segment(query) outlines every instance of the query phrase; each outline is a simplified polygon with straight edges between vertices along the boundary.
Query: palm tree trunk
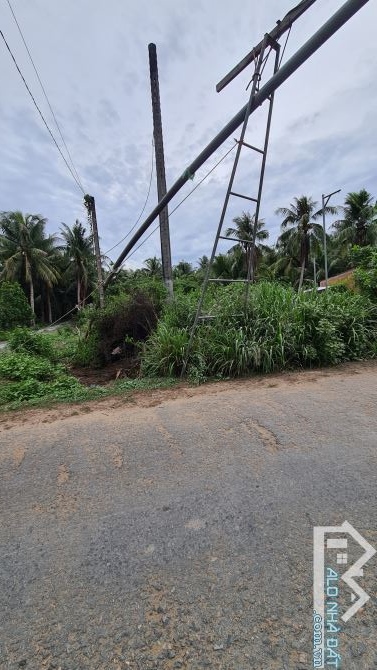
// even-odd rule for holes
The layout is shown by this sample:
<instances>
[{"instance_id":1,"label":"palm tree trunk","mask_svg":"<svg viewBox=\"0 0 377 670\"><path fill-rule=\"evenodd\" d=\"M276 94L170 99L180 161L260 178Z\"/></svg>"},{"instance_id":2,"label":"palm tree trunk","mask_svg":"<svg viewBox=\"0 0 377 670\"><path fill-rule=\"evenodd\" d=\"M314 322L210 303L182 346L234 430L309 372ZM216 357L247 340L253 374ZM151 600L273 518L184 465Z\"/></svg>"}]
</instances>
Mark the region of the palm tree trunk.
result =
<instances>
[{"instance_id":1,"label":"palm tree trunk","mask_svg":"<svg viewBox=\"0 0 377 670\"><path fill-rule=\"evenodd\" d=\"M25 279L26 283L29 283L29 299L30 305L32 312L31 325L34 326L35 324L35 310L34 289L33 280L32 276L31 267L29 260L26 254L24 254L25 270Z\"/></svg>"},{"instance_id":2,"label":"palm tree trunk","mask_svg":"<svg viewBox=\"0 0 377 670\"><path fill-rule=\"evenodd\" d=\"M253 284L255 282L255 278L257 261L257 258L255 244L254 242L253 245L251 252L251 256L250 263L251 261L250 276L250 280Z\"/></svg>"},{"instance_id":3,"label":"palm tree trunk","mask_svg":"<svg viewBox=\"0 0 377 670\"><path fill-rule=\"evenodd\" d=\"M245 252L245 264L246 278L248 278L251 267L251 252L250 245L248 244L244 246Z\"/></svg>"},{"instance_id":4,"label":"palm tree trunk","mask_svg":"<svg viewBox=\"0 0 377 670\"><path fill-rule=\"evenodd\" d=\"M308 263L309 249L309 239L308 232L304 231L301 241L301 254L300 252L301 260L301 268L299 284L298 290L300 291L302 287L304 277L305 269Z\"/></svg>"},{"instance_id":5,"label":"palm tree trunk","mask_svg":"<svg viewBox=\"0 0 377 670\"><path fill-rule=\"evenodd\" d=\"M79 277L77 279L77 305L79 311L81 308L81 281Z\"/></svg>"},{"instance_id":6,"label":"palm tree trunk","mask_svg":"<svg viewBox=\"0 0 377 670\"><path fill-rule=\"evenodd\" d=\"M51 324L53 319L52 318L52 313L51 300L50 291L49 287L46 288L47 292L46 299L47 303L48 317L48 323Z\"/></svg>"},{"instance_id":7,"label":"palm tree trunk","mask_svg":"<svg viewBox=\"0 0 377 670\"><path fill-rule=\"evenodd\" d=\"M34 287L32 277L30 277L29 286L30 294L29 292L30 298L30 305L32 312L32 324L34 327L35 323L35 308L34 291Z\"/></svg>"},{"instance_id":8,"label":"palm tree trunk","mask_svg":"<svg viewBox=\"0 0 377 670\"><path fill-rule=\"evenodd\" d=\"M303 283L305 268L305 259L303 259L301 267L300 277L299 281L299 285L298 290L301 291Z\"/></svg>"},{"instance_id":9,"label":"palm tree trunk","mask_svg":"<svg viewBox=\"0 0 377 670\"><path fill-rule=\"evenodd\" d=\"M87 283L85 279L83 279L82 282L82 307L85 307L86 302L87 288Z\"/></svg>"}]
</instances>

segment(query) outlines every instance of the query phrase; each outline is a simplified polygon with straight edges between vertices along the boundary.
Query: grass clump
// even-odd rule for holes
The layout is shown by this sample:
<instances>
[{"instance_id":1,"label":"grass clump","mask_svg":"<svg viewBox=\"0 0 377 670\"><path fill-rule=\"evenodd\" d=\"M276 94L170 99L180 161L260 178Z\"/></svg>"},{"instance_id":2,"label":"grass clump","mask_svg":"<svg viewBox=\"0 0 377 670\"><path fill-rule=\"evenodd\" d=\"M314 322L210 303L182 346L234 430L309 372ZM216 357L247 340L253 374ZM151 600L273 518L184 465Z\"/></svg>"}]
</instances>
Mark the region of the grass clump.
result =
<instances>
[{"instance_id":1,"label":"grass clump","mask_svg":"<svg viewBox=\"0 0 377 670\"><path fill-rule=\"evenodd\" d=\"M200 382L209 377L230 377L253 373L264 373L300 367L332 365L343 361L374 357L377 352L377 310L367 298L349 292L327 292L320 294L315 291L307 293L297 293L290 288L276 283L262 282L251 287L245 307L244 287L237 286L217 287L209 295L205 311L215 317L198 326L188 364L189 379ZM196 306L191 296L182 296L172 305L167 307L157 327L148 340L144 349L142 368L144 374L156 375L160 374L180 375L182 368Z\"/></svg>"},{"instance_id":2,"label":"grass clump","mask_svg":"<svg viewBox=\"0 0 377 670\"><path fill-rule=\"evenodd\" d=\"M76 379L68 375L61 375L48 382L39 380L35 378L30 378L16 382L9 382L0 386L0 405L6 405L8 409L19 407L27 402L34 404L38 401L75 401L87 399L87 389L80 384ZM89 397L93 397L93 392Z\"/></svg>"},{"instance_id":3,"label":"grass clump","mask_svg":"<svg viewBox=\"0 0 377 670\"><path fill-rule=\"evenodd\" d=\"M65 364L70 364L74 357L80 337L80 331L77 327L65 326L61 326L59 329L45 336L48 338L53 348L54 355L54 359Z\"/></svg>"}]
</instances>

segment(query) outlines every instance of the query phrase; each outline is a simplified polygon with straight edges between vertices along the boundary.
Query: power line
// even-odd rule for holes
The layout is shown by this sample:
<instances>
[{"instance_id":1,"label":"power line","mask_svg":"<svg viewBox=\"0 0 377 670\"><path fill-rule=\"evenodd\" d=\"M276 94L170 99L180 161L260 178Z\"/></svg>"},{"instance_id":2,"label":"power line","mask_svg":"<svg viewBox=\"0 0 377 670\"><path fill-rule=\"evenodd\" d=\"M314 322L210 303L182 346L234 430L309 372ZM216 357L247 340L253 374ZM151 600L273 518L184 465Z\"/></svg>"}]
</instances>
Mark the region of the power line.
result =
<instances>
[{"instance_id":1,"label":"power line","mask_svg":"<svg viewBox=\"0 0 377 670\"><path fill-rule=\"evenodd\" d=\"M66 143L64 138L59 124L41 79L24 36L21 28L15 14L12 6L10 0L7 0L9 7L23 42L41 88L48 105L61 139L66 151L72 166L72 168L80 185L82 191L84 192L83 186L77 170L73 162L73 160Z\"/></svg>"},{"instance_id":2,"label":"power line","mask_svg":"<svg viewBox=\"0 0 377 670\"><path fill-rule=\"evenodd\" d=\"M103 253L107 254L121 244L132 232L139 222L144 212L146 206L148 202L151 189L153 175L154 165L154 143L152 138L152 150L151 165L151 169L147 194L143 207L138 218L132 227L125 236L109 249Z\"/></svg>"},{"instance_id":3,"label":"power line","mask_svg":"<svg viewBox=\"0 0 377 670\"><path fill-rule=\"evenodd\" d=\"M235 143L222 157L209 171L187 195L181 200L175 208L171 211L170 216L180 207L183 203L207 178L225 159L229 154L233 151L237 144L236 140Z\"/></svg>"},{"instance_id":4,"label":"power line","mask_svg":"<svg viewBox=\"0 0 377 670\"><path fill-rule=\"evenodd\" d=\"M237 141L228 151L198 183L177 205L170 213L170 218L189 196L193 195L192 194L203 182L220 164L229 154L234 149L237 144ZM158 229L160 225L157 225L152 231L124 260L122 264L132 256L137 250L141 248ZM281 65L289 39L291 31L292 25L291 25L288 31L279 64L279 68ZM271 51L271 47L269 53L265 57L263 67L263 70L265 66Z\"/></svg>"},{"instance_id":5,"label":"power line","mask_svg":"<svg viewBox=\"0 0 377 670\"><path fill-rule=\"evenodd\" d=\"M186 199L191 196L194 192L208 177L225 159L234 149L238 143L235 143L222 157L204 176L198 183L177 205L170 214L170 216L175 212L176 212ZM140 244L124 259L123 264L127 260L139 249L146 243L149 239L159 228L159 223ZM55 325L61 321L67 316L76 310L77 306L75 306L60 317L50 325ZM95 289L86 296L86 300L94 294L96 289ZM151 178L150 180L149 190L150 192ZM104 253L107 254L111 249L107 251ZM124 240L120 240L120 241L116 246ZM132 231L129 231L128 235ZM144 206L145 209L146 202Z\"/></svg>"},{"instance_id":6,"label":"power line","mask_svg":"<svg viewBox=\"0 0 377 670\"><path fill-rule=\"evenodd\" d=\"M279 62L279 66L278 67L280 68L285 52L288 42L291 33L292 25L293 24L291 24L288 31L283 49L281 57Z\"/></svg>"},{"instance_id":7,"label":"power line","mask_svg":"<svg viewBox=\"0 0 377 670\"><path fill-rule=\"evenodd\" d=\"M82 186L72 170L60 148L38 105L25 79L5 37L1 29L0 34L10 55L19 74L44 124L53 141L69 171L80 190L81 190L85 196L85 192Z\"/></svg>"},{"instance_id":8,"label":"power line","mask_svg":"<svg viewBox=\"0 0 377 670\"><path fill-rule=\"evenodd\" d=\"M199 187L209 176L225 159L234 149L237 145L237 141L222 157L204 176L196 185L177 205L170 213L169 217L171 217L178 209ZM159 223L152 231L124 260L122 264L127 260L139 249L145 244L148 240L159 228Z\"/></svg>"}]
</instances>

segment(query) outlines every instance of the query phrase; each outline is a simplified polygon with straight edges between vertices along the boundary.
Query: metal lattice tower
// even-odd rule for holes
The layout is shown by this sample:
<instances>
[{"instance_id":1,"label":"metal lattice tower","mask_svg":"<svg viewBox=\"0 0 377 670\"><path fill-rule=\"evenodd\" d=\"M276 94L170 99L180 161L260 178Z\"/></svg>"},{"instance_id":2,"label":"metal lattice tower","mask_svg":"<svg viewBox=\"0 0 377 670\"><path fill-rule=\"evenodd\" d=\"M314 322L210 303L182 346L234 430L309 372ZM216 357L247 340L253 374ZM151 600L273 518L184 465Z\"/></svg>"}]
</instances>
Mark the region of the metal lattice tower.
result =
<instances>
[{"instance_id":1,"label":"metal lattice tower","mask_svg":"<svg viewBox=\"0 0 377 670\"><path fill-rule=\"evenodd\" d=\"M268 34L265 34L259 53L254 62L254 73L252 77L252 84L239 139L237 143L237 149L214 242L210 258L206 272L186 352L182 375L185 373L193 342L199 322L214 318L214 316L202 313L204 301L209 282L245 283L245 305L246 307L249 285L254 279L254 268L252 260L254 252L263 186L269 139L274 99L274 92L267 99L268 108L263 148L259 148L244 141L252 106L259 89L266 62L272 52L274 52L274 74L279 70L280 44ZM247 275L245 279L228 279L224 278L216 279L211 278L211 272L220 239L245 245L248 260ZM244 199L255 204L254 225L252 240L244 240L223 235L223 229L229 203L231 198L239 198ZM262 156L259 174L258 188L255 195L247 195L233 191L233 186L236 175L240 157L243 150L254 152Z\"/></svg>"}]
</instances>

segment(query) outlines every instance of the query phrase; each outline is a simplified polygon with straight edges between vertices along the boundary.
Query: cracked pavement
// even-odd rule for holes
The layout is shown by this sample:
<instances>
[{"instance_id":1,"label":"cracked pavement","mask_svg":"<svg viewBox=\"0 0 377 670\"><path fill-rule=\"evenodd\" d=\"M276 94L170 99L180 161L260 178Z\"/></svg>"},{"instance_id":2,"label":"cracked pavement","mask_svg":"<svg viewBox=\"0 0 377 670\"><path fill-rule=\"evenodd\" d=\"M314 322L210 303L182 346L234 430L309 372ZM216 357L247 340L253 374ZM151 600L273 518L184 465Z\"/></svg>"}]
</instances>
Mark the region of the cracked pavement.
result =
<instances>
[{"instance_id":1,"label":"cracked pavement","mask_svg":"<svg viewBox=\"0 0 377 670\"><path fill-rule=\"evenodd\" d=\"M312 537L314 525L339 525L346 519L377 548L376 516L377 372L376 364L354 364L335 369L213 384L197 389L141 395L138 401L78 405L59 417L42 410L2 419L0 437L1 518L0 541L0 668L4 670L101 670L211 669L218 670L304 670L312 667ZM375 582L376 555L366 567L362 585L373 597L341 632L342 669L377 669Z\"/></svg>"}]
</instances>

